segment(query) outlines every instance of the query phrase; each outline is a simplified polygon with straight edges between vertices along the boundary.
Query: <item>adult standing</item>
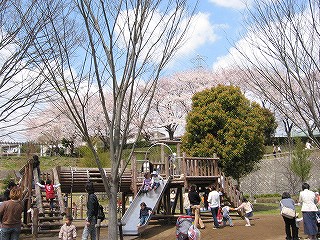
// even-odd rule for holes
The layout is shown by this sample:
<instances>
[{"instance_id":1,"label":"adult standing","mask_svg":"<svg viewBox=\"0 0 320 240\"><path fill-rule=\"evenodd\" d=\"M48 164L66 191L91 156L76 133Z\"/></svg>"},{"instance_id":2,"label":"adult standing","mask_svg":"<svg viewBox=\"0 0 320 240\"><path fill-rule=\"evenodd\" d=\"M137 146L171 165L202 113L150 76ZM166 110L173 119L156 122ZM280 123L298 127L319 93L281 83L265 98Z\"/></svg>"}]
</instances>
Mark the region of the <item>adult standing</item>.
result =
<instances>
[{"instance_id":1,"label":"adult standing","mask_svg":"<svg viewBox=\"0 0 320 240\"><path fill-rule=\"evenodd\" d=\"M187 186L184 190L185 191L183 195L183 204L186 214L187 215L191 216L191 211L189 198L188 193L189 195L189 190Z\"/></svg>"},{"instance_id":2,"label":"adult standing","mask_svg":"<svg viewBox=\"0 0 320 240\"><path fill-rule=\"evenodd\" d=\"M18 240L21 230L21 215L23 211L23 205L21 199L22 193L21 188L20 188L16 186L10 190L10 200L3 202L0 207L0 217L1 221L0 230L0 239L3 240Z\"/></svg>"},{"instance_id":3,"label":"adult standing","mask_svg":"<svg viewBox=\"0 0 320 240\"><path fill-rule=\"evenodd\" d=\"M154 167L153 165L149 160L149 158L146 158L146 159L142 165L141 168L141 173L150 173L150 174L154 171Z\"/></svg>"},{"instance_id":4,"label":"adult standing","mask_svg":"<svg viewBox=\"0 0 320 240\"><path fill-rule=\"evenodd\" d=\"M40 182L40 161L38 156L37 155L33 155L32 164L33 162L33 169L37 169L38 179Z\"/></svg>"},{"instance_id":5,"label":"adult standing","mask_svg":"<svg viewBox=\"0 0 320 240\"><path fill-rule=\"evenodd\" d=\"M205 227L205 226L201 218L200 213L200 205L201 199L198 192L195 190L197 189L196 185L191 185L189 195L188 193L191 208L195 216L194 224L196 227L200 226L201 229L204 229Z\"/></svg>"},{"instance_id":6,"label":"adult standing","mask_svg":"<svg viewBox=\"0 0 320 240\"><path fill-rule=\"evenodd\" d=\"M91 240L95 240L97 239L96 235L96 230L95 226L97 222L98 209L99 205L97 197L94 192L94 187L92 182L87 182L85 186L85 189L88 194L87 203L87 216L82 236L82 240L87 240L90 234Z\"/></svg>"},{"instance_id":7,"label":"adult standing","mask_svg":"<svg viewBox=\"0 0 320 240\"><path fill-rule=\"evenodd\" d=\"M304 228L304 233L309 236L307 237L311 240L312 239L317 239L316 237L317 231L318 233L316 218L316 214L318 210L316 204L315 205L316 200L316 196L314 192L309 190L310 188L309 184L307 183L303 183L302 186L302 190L299 195L299 203L302 203L302 206L301 211L303 216Z\"/></svg>"},{"instance_id":8,"label":"adult standing","mask_svg":"<svg viewBox=\"0 0 320 240\"><path fill-rule=\"evenodd\" d=\"M283 219L285 224L286 240L297 240L299 239L298 234L298 229L296 225L296 218L288 218L284 216L283 215ZM282 200L280 202L280 212L284 206L291 209L295 211L295 203L288 192L283 192L282 196Z\"/></svg>"},{"instance_id":9,"label":"adult standing","mask_svg":"<svg viewBox=\"0 0 320 240\"><path fill-rule=\"evenodd\" d=\"M215 186L213 185L212 185L209 187L210 191L208 197L208 201L211 211L214 223L213 229L215 229L219 228L219 223L217 218L219 207L220 209L220 196L219 192L215 190Z\"/></svg>"}]
</instances>

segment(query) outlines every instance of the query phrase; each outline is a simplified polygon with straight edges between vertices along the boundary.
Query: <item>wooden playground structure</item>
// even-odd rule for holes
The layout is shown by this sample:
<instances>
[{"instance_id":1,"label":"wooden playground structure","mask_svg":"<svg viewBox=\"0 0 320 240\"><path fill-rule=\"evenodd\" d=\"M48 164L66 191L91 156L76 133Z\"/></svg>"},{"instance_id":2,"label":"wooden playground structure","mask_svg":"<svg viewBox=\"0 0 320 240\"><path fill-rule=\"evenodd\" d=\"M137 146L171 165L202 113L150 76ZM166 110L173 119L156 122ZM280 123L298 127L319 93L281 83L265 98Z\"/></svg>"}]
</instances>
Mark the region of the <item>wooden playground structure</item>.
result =
<instances>
[{"instance_id":1,"label":"wooden playground structure","mask_svg":"<svg viewBox=\"0 0 320 240\"><path fill-rule=\"evenodd\" d=\"M215 157L211 158L189 157L184 154L180 155L180 142L171 140L170 144L176 144L177 154L174 154L166 141L153 144L147 151L134 153L131 162L123 172L119 186L119 192L121 207L121 215L125 213L129 196L135 197L143 181L143 176L140 169L142 165L150 155L150 149L156 146L160 148L160 156L157 161L152 160L153 165L164 179L171 179L158 206L156 217L173 217L178 214L184 215L183 202L183 196L184 188L193 184L197 185L199 192L204 192L210 184L216 184L217 190L223 192L225 198L232 206L236 207L241 203L242 195L235 187L231 179L224 176L218 167L219 158ZM93 168L57 167L49 171L41 173L41 180L51 179L56 184L60 183L61 185L56 192L55 212L48 211L49 205L45 200L44 195L39 186L33 183L39 182L37 170L33 168L31 159L20 171L22 188L28 190L29 196L25 202L25 210L32 209L29 212L25 211L23 217L24 224L30 228L35 236L42 233L58 232L61 225L63 224L62 219L65 214L69 212L72 206L66 206L63 198L65 193L72 197L72 194L81 193L85 192L84 188L86 181L94 182L95 192L105 192L99 169ZM173 188L176 194L173 206L170 202L170 193ZM104 169L107 176L111 173L109 168ZM139 159L142 155L144 159Z\"/></svg>"}]
</instances>

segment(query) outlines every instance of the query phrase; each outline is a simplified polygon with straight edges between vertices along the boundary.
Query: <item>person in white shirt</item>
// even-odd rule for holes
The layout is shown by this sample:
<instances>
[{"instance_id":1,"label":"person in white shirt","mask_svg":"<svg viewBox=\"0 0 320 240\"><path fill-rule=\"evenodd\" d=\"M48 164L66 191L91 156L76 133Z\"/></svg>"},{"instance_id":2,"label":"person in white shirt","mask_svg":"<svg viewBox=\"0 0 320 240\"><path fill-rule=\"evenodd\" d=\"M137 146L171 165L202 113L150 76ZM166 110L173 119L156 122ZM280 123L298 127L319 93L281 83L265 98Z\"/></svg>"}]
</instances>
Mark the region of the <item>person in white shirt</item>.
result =
<instances>
[{"instance_id":1,"label":"person in white shirt","mask_svg":"<svg viewBox=\"0 0 320 240\"><path fill-rule=\"evenodd\" d=\"M208 196L208 200L209 206L211 210L212 215L214 223L213 229L219 228L220 227L219 224L217 217L219 208L220 208L220 196L219 192L215 190L215 186L213 185L209 186L210 192Z\"/></svg>"},{"instance_id":2,"label":"person in white shirt","mask_svg":"<svg viewBox=\"0 0 320 240\"><path fill-rule=\"evenodd\" d=\"M308 183L303 183L302 186L302 190L299 195L299 201L302 205L301 211L303 216L304 228L304 233L309 236L307 237L311 240L316 239L318 238L316 236L318 231L316 218L316 214L318 210L316 204L316 196L314 192L309 190L310 187Z\"/></svg>"}]
</instances>

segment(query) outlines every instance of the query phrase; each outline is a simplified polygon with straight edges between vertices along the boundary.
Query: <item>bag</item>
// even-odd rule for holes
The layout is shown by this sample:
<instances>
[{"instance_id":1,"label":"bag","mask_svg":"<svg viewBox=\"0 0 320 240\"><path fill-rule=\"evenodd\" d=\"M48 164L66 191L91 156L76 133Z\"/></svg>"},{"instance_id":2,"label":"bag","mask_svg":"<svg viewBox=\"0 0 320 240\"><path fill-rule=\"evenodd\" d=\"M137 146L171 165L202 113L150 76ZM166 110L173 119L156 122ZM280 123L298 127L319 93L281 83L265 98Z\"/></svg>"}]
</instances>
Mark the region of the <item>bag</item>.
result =
<instances>
[{"instance_id":1,"label":"bag","mask_svg":"<svg viewBox=\"0 0 320 240\"><path fill-rule=\"evenodd\" d=\"M98 208L98 212L97 217L99 220L100 218L102 222L105 218L105 214L104 211L103 206L99 204Z\"/></svg>"},{"instance_id":2,"label":"bag","mask_svg":"<svg viewBox=\"0 0 320 240\"><path fill-rule=\"evenodd\" d=\"M194 220L192 216L181 216L177 219L176 224L176 239L179 240L188 240L188 231Z\"/></svg>"},{"instance_id":3,"label":"bag","mask_svg":"<svg viewBox=\"0 0 320 240\"><path fill-rule=\"evenodd\" d=\"M222 209L218 208L217 219L219 224L221 224L223 219L223 214L222 216L221 210Z\"/></svg>"},{"instance_id":4,"label":"bag","mask_svg":"<svg viewBox=\"0 0 320 240\"><path fill-rule=\"evenodd\" d=\"M281 214L283 216L287 218L292 219L296 217L296 213L295 210L292 209L284 206L281 204L282 205Z\"/></svg>"},{"instance_id":5,"label":"bag","mask_svg":"<svg viewBox=\"0 0 320 240\"><path fill-rule=\"evenodd\" d=\"M320 213L317 213L316 216L317 223L320 224Z\"/></svg>"},{"instance_id":6,"label":"bag","mask_svg":"<svg viewBox=\"0 0 320 240\"><path fill-rule=\"evenodd\" d=\"M191 240L200 240L200 230L196 227L193 225L192 224L188 230L188 238Z\"/></svg>"}]
</instances>

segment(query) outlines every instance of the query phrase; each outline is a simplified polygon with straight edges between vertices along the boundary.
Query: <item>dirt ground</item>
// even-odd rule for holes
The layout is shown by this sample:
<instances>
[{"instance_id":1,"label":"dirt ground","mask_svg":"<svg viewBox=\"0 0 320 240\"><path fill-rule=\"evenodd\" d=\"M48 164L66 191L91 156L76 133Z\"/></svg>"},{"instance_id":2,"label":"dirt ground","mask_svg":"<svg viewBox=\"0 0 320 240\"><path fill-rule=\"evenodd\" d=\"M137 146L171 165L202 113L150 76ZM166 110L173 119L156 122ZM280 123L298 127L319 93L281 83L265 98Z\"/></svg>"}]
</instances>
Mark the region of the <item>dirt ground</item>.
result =
<instances>
[{"instance_id":1,"label":"dirt ground","mask_svg":"<svg viewBox=\"0 0 320 240\"><path fill-rule=\"evenodd\" d=\"M234 218L234 227L227 227L219 229L212 229L212 221L210 218L205 220L205 229L201 229L201 240L208 240L216 239L221 240L253 240L257 239L262 240L285 240L284 223L282 217L279 215L260 215L256 214L251 222L253 226L249 227L245 227L245 221L239 218ZM137 240L141 239L156 240L175 240L175 223L167 221L158 221L154 220L149 225L146 231L139 236L125 236L124 240ZM75 224L78 230L77 232L78 236L77 239L81 239L82 230L80 227L83 223L76 221ZM104 240L107 239L107 228L102 228L100 238L100 240ZM54 236L40 237L36 239L43 240L51 240L58 239L57 235ZM302 225L299 230L299 235L302 239L306 239L306 235L304 235ZM21 235L20 239L32 239L30 235Z\"/></svg>"}]
</instances>

